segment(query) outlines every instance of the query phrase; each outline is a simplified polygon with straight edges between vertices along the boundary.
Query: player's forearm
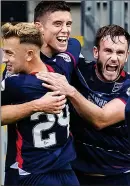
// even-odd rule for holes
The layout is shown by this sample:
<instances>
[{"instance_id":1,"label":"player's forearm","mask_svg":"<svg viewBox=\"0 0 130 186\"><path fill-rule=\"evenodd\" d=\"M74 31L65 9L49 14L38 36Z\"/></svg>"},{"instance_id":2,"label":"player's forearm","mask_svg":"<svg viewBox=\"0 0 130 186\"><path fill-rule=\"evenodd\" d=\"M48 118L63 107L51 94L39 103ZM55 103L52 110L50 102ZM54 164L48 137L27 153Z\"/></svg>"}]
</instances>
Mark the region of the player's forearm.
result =
<instances>
[{"instance_id":1,"label":"player's forearm","mask_svg":"<svg viewBox=\"0 0 130 186\"><path fill-rule=\"evenodd\" d=\"M36 108L34 102L35 101L32 101L30 102L17 105L10 105L2 106L1 109L1 121L2 125L5 125L17 122L17 121L29 116L30 115L35 112Z\"/></svg>"},{"instance_id":2,"label":"player's forearm","mask_svg":"<svg viewBox=\"0 0 130 186\"><path fill-rule=\"evenodd\" d=\"M114 121L111 121L111 119L107 117L105 112L103 108L101 108L90 101L88 100L84 97L74 88L68 95L68 97L74 107L80 116L91 123L95 128L99 130L110 125Z\"/></svg>"}]
</instances>

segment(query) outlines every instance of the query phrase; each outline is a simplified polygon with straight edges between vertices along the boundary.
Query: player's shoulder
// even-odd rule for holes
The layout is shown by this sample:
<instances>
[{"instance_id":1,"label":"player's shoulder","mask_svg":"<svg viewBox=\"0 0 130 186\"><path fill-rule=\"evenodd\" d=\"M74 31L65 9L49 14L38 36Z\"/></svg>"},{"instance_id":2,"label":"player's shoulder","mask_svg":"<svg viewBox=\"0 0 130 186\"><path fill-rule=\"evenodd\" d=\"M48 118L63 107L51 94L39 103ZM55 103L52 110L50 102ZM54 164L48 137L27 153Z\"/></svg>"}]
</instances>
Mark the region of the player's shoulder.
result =
<instances>
[{"instance_id":1,"label":"player's shoulder","mask_svg":"<svg viewBox=\"0 0 130 186\"><path fill-rule=\"evenodd\" d=\"M17 73L19 74L12 74L8 75L5 79L6 82L12 82L16 81L21 80L20 82L22 82L25 78L26 77L25 74L21 74Z\"/></svg>"},{"instance_id":2,"label":"player's shoulder","mask_svg":"<svg viewBox=\"0 0 130 186\"><path fill-rule=\"evenodd\" d=\"M126 76L122 85L121 90L120 88L120 93L124 93L128 96L130 96L130 78L129 74L126 74Z\"/></svg>"},{"instance_id":3,"label":"player's shoulder","mask_svg":"<svg viewBox=\"0 0 130 186\"><path fill-rule=\"evenodd\" d=\"M63 52L59 53L58 53L56 57L61 57L57 59L63 59L64 61L62 62L72 62L71 56L67 53L61 53ZM59 61L58 62L59 64Z\"/></svg>"},{"instance_id":4,"label":"player's shoulder","mask_svg":"<svg viewBox=\"0 0 130 186\"><path fill-rule=\"evenodd\" d=\"M126 79L130 79L130 72L125 72L126 74Z\"/></svg>"},{"instance_id":5,"label":"player's shoulder","mask_svg":"<svg viewBox=\"0 0 130 186\"><path fill-rule=\"evenodd\" d=\"M6 80L5 85L5 92L9 92L12 97L12 98L14 101L15 102L19 101L20 102L30 101L34 99L36 99L44 95L47 91L47 89L41 85L43 81L37 78L35 75L31 74L16 74L18 75L14 75L5 79Z\"/></svg>"},{"instance_id":6,"label":"player's shoulder","mask_svg":"<svg viewBox=\"0 0 130 186\"><path fill-rule=\"evenodd\" d=\"M72 54L74 56L77 54L79 58L79 54L81 50L81 46L80 42L76 39L74 38L70 38L68 41L68 45L66 53L67 52L68 52Z\"/></svg>"},{"instance_id":7,"label":"player's shoulder","mask_svg":"<svg viewBox=\"0 0 130 186\"><path fill-rule=\"evenodd\" d=\"M68 43L68 45L76 45L74 44L79 45L81 46L80 42L78 42L80 41L75 38L69 38Z\"/></svg>"},{"instance_id":8,"label":"player's shoulder","mask_svg":"<svg viewBox=\"0 0 130 186\"><path fill-rule=\"evenodd\" d=\"M121 76L121 78L123 82L123 88L126 87L130 87L130 73L125 71L122 71Z\"/></svg>"},{"instance_id":9,"label":"player's shoulder","mask_svg":"<svg viewBox=\"0 0 130 186\"><path fill-rule=\"evenodd\" d=\"M80 54L79 59L78 68L81 70L85 71L85 70L89 71L93 71L96 67L96 62L94 61L89 61L87 60L82 56Z\"/></svg>"},{"instance_id":10,"label":"player's shoulder","mask_svg":"<svg viewBox=\"0 0 130 186\"><path fill-rule=\"evenodd\" d=\"M18 86L18 87L26 85L32 85L33 84L34 85L40 81L35 77L37 76L29 74L25 74L19 73L21 74L14 74L9 76L11 77L8 77L5 79L6 83L7 84L11 86Z\"/></svg>"},{"instance_id":11,"label":"player's shoulder","mask_svg":"<svg viewBox=\"0 0 130 186\"><path fill-rule=\"evenodd\" d=\"M81 54L80 53L79 60L79 65L83 65L89 67L87 66L96 67L96 62L94 61L89 60L85 59L83 55Z\"/></svg>"}]
</instances>

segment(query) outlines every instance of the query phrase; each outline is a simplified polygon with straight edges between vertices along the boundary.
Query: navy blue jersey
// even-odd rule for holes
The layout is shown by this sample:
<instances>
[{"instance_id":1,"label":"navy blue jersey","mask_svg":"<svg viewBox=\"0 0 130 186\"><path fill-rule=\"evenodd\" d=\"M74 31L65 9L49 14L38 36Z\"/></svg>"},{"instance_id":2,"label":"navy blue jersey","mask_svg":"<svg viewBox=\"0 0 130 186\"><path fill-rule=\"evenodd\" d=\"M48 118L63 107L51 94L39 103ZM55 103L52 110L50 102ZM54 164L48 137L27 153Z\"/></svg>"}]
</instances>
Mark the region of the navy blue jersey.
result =
<instances>
[{"instance_id":1,"label":"navy blue jersey","mask_svg":"<svg viewBox=\"0 0 130 186\"><path fill-rule=\"evenodd\" d=\"M61 114L56 115L50 114L45 114L42 112L37 112L28 117L17 122L17 140L16 144L17 148L17 156L16 160L20 169L20 174L23 174L23 170L29 173L42 173L54 170L66 168L67 163L68 163L75 158L75 154L72 142L72 138L69 134L69 111L67 105ZM39 98L49 91L41 85L42 81L37 79L35 75L27 75L21 74L17 76L13 76L9 78L5 79L5 91L2 92L2 97L3 101L6 100L6 104L18 104L33 100Z\"/></svg>"},{"instance_id":2,"label":"navy blue jersey","mask_svg":"<svg viewBox=\"0 0 130 186\"><path fill-rule=\"evenodd\" d=\"M42 113L37 113L28 118L23 119L17 123L17 132L18 136L17 145L17 160L19 163L19 167L25 171L30 173L35 172L35 173L44 172L61 168L73 159L74 159L75 155L73 148L71 136L68 135L69 123L69 116L68 105L60 115L52 115L50 114L46 115ZM17 104L27 102L38 98L44 95L48 90L42 87L41 83L42 82L32 75L26 75L22 74L20 75L15 75L5 79L5 89L2 93L2 105L13 104ZM53 67L54 71L58 73L64 74L67 78L70 83L72 72L78 60L80 52L80 45L78 41L72 39L77 47L76 52L71 49L71 53L61 53L54 56L51 59L41 54L41 59L45 62ZM41 123L37 126L39 119L43 123L50 127L49 128L41 129ZM12 140L11 135L9 128L14 128L13 124L8 126L8 136L9 134L13 145L16 139ZM9 167L16 157L16 155L14 154L11 161L9 157L9 163L5 164ZM7 151L7 153L10 157L11 151ZM38 138L37 131L39 131L39 136ZM32 126L28 124L32 124Z\"/></svg>"},{"instance_id":3,"label":"navy blue jersey","mask_svg":"<svg viewBox=\"0 0 130 186\"><path fill-rule=\"evenodd\" d=\"M123 121L120 122L105 128L99 131L94 128L88 121L86 121L74 114L72 117L72 132L75 138L78 158L74 162L73 166L77 169L90 174L103 174L107 175L120 173L130 171L130 150L128 140L128 131L125 122ZM74 82L74 86L89 100L100 107L103 107L105 104L114 99L117 98L124 102L124 104L127 102L128 96L127 92L130 86L130 76L123 70L121 76L116 82L109 83L105 83L98 79L95 72L96 64L95 62L86 63L83 59L78 65L77 72L77 78L75 75Z\"/></svg>"},{"instance_id":4,"label":"navy blue jersey","mask_svg":"<svg viewBox=\"0 0 130 186\"><path fill-rule=\"evenodd\" d=\"M17 137L16 128L16 124L14 123L15 124L8 125L7 128L7 145L6 158L5 167L5 171L9 171L8 170L12 164L14 164L16 160L16 143ZM6 68L5 68L2 74L2 81L6 78L10 76L10 75L6 70ZM1 104L2 106L4 102L4 106L5 105L8 105L8 101L7 103L5 99L3 102L3 97L1 100ZM3 82L1 85L1 91L5 88ZM5 96L8 96L8 92L7 95Z\"/></svg>"},{"instance_id":5,"label":"navy blue jersey","mask_svg":"<svg viewBox=\"0 0 130 186\"><path fill-rule=\"evenodd\" d=\"M66 76L67 79L70 83L71 79L71 78L73 70L76 66L77 65L80 54L81 46L78 40L74 38L71 38L69 41L68 48L66 52L53 55L52 58L49 58L42 53L40 54L42 61L43 61L47 64L54 68L55 68L56 72L61 73L61 74ZM66 73L67 70L70 73Z\"/></svg>"},{"instance_id":6,"label":"navy blue jersey","mask_svg":"<svg viewBox=\"0 0 130 186\"><path fill-rule=\"evenodd\" d=\"M129 142L130 144L130 96L126 105L125 112L125 118L126 124L128 128L128 132ZM130 88L128 91L129 97L130 95Z\"/></svg>"}]
</instances>

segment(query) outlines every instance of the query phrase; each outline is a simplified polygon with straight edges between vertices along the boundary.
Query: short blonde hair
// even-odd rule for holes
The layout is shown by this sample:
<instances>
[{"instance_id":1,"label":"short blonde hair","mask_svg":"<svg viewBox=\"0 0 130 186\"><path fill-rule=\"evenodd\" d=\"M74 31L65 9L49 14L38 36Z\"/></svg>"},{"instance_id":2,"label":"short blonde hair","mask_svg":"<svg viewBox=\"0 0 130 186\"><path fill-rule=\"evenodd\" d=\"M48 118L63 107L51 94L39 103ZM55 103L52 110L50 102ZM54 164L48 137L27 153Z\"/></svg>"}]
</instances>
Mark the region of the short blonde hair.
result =
<instances>
[{"instance_id":1,"label":"short blonde hair","mask_svg":"<svg viewBox=\"0 0 130 186\"><path fill-rule=\"evenodd\" d=\"M42 36L38 28L37 29L34 23L28 23L22 22L15 25L10 24L12 23L5 23L2 27L2 38L5 39L9 39L11 37L15 37L19 38L21 44L22 43L33 44L39 47L40 49L43 44L43 41Z\"/></svg>"}]
</instances>

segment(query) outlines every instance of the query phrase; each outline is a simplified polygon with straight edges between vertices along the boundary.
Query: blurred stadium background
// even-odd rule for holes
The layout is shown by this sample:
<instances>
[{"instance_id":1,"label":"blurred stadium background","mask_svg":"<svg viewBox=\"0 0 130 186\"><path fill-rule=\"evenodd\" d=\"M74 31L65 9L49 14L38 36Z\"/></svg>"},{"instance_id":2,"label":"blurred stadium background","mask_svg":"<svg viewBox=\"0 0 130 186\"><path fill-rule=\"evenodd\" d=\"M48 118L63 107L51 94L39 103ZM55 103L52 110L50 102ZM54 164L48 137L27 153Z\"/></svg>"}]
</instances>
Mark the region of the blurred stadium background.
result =
<instances>
[{"instance_id":1,"label":"blurred stadium background","mask_svg":"<svg viewBox=\"0 0 130 186\"><path fill-rule=\"evenodd\" d=\"M82 53L86 59L87 61L93 60L93 56L92 51L95 34L98 28L105 25L110 24L117 24L121 26L127 30L130 34L130 1L119 0L113 0L115 1L109 0L105 1L101 0L98 1L94 0L89 1L87 0L68 0L67 2L69 3L72 10L73 25L72 26L72 37L76 37L81 42L82 48ZM2 24L6 22L23 22L21 21L28 22L32 22L33 20L33 14L36 4L41 1L1 1L1 18ZM6 151L6 139L7 141L6 127L1 127L1 154L2 152L1 160L2 164L1 171L1 179L2 177L1 183L3 186L4 176L4 163ZM130 72L130 57L127 64L126 62L126 64L125 69ZM4 64L1 64L1 73L4 69Z\"/></svg>"}]
</instances>

